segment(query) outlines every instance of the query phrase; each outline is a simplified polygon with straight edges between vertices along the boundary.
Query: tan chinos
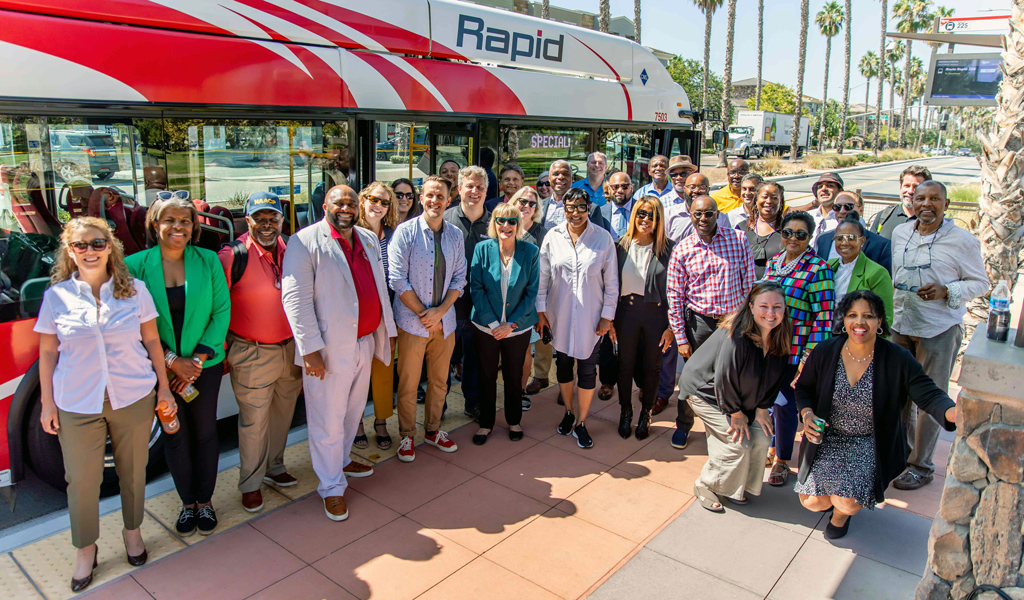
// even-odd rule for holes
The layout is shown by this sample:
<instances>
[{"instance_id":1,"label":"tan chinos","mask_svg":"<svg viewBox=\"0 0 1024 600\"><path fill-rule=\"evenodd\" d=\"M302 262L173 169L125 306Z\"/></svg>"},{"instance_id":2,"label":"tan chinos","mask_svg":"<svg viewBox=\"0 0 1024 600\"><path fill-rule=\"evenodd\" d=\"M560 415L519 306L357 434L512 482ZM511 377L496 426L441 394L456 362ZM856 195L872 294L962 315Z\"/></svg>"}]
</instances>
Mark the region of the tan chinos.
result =
<instances>
[{"instance_id":1,"label":"tan chinos","mask_svg":"<svg viewBox=\"0 0 1024 600\"><path fill-rule=\"evenodd\" d=\"M99 536L99 505L100 487L103 480L105 447L108 433L111 441L115 469L119 479L124 529L133 530L140 527L144 517L146 469L148 463L150 433L154 421L155 391L128 406L114 411L108 400L104 400L102 414L80 414L58 410L59 427L57 432L63 455L73 545L80 550L96 542Z\"/></svg>"},{"instance_id":2,"label":"tan chinos","mask_svg":"<svg viewBox=\"0 0 1024 600\"><path fill-rule=\"evenodd\" d=\"M302 369L294 364L295 348L293 340L278 344L260 344L229 332L227 360L231 368L230 379L239 408L238 431L240 468L238 488L240 492L247 493L259 490L264 476L275 476L286 472L284 453L298 395L302 389Z\"/></svg>"},{"instance_id":3,"label":"tan chinos","mask_svg":"<svg viewBox=\"0 0 1024 600\"><path fill-rule=\"evenodd\" d=\"M447 393L447 380L451 355L454 349L456 336L454 332L445 337L441 328L429 333L429 337L422 337L405 331L399 328L397 337L399 382L398 397L398 412L400 433L402 437L414 436L416 431L416 392L422 371L424 358L426 359L428 382L424 411L424 426L426 431L435 431L439 429L443 407Z\"/></svg>"},{"instance_id":4,"label":"tan chinos","mask_svg":"<svg viewBox=\"0 0 1024 600\"><path fill-rule=\"evenodd\" d=\"M686 399L696 415L704 422L706 432L708 457L699 477L699 482L708 488L717 495L738 500L745 498L746 493L756 496L760 495L763 483L765 459L770 443L770 439L756 422L749 425L750 439L739 443L732 441L732 437L728 432L730 426L728 417L720 411L718 407L696 397L690 396Z\"/></svg>"}]
</instances>

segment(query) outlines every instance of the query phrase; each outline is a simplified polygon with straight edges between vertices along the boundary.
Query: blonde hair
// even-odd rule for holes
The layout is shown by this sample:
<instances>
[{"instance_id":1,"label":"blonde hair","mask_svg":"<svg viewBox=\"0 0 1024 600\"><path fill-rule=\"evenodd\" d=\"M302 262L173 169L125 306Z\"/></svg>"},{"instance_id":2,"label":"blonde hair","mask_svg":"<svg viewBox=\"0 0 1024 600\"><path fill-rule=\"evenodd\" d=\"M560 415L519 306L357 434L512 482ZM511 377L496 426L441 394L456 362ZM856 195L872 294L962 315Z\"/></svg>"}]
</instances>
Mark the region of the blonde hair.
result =
<instances>
[{"instance_id":1,"label":"blonde hair","mask_svg":"<svg viewBox=\"0 0 1024 600\"><path fill-rule=\"evenodd\" d=\"M73 251L70 246L76 233L89 229L97 230L107 242L111 250L107 262L106 271L112 277L113 295L116 299L126 299L135 296L134 280L125 263L123 245L114 235L113 231L105 220L93 217L79 217L73 219L66 224L60 236L60 244L54 256L54 264L51 270L50 284L56 284L70 279L73 273L77 272L78 268L70 254Z\"/></svg>"},{"instance_id":2,"label":"blonde hair","mask_svg":"<svg viewBox=\"0 0 1024 600\"><path fill-rule=\"evenodd\" d=\"M522 216L521 212L518 207L510 203L499 203L492 212L490 221L488 225L488 233L489 237L494 238L498 237L495 218L517 218L515 239L521 239L525 232Z\"/></svg>"},{"instance_id":3,"label":"blonde hair","mask_svg":"<svg viewBox=\"0 0 1024 600\"><path fill-rule=\"evenodd\" d=\"M661 256L667 251L668 242L665 231L665 221L663 205L656 196L646 196L635 201L630 216L627 231L618 242L621 247L628 250L637 234L636 219L636 214L641 205L650 206L655 214L655 226L653 235L654 241L654 252L655 256Z\"/></svg>"},{"instance_id":4,"label":"blonde hair","mask_svg":"<svg viewBox=\"0 0 1024 600\"><path fill-rule=\"evenodd\" d=\"M538 192L533 188L529 186L524 186L511 197L508 203L518 209L517 203L525 194L533 194L534 198L538 205L534 207L534 212L531 225L540 221L540 201L541 199Z\"/></svg>"},{"instance_id":5,"label":"blonde hair","mask_svg":"<svg viewBox=\"0 0 1024 600\"><path fill-rule=\"evenodd\" d=\"M192 219L192 234L190 242L194 244L197 243L200 237L201 230L198 211L193 203L189 200L184 200L177 198L170 198L172 199L158 201L149 208L146 215L146 234L147 244L151 247L159 245L159 235L156 229L160 220L167 209L172 208L187 210L189 211Z\"/></svg>"},{"instance_id":6,"label":"blonde hair","mask_svg":"<svg viewBox=\"0 0 1024 600\"><path fill-rule=\"evenodd\" d=\"M358 226L372 230L367 219L362 203L372 197L373 190L379 188L384 190L388 195L390 199L390 203L385 214L382 218L381 225L391 228L396 226L398 217L396 196L392 187L385 183L380 181L374 181L362 189L358 194L359 206L359 211Z\"/></svg>"}]
</instances>

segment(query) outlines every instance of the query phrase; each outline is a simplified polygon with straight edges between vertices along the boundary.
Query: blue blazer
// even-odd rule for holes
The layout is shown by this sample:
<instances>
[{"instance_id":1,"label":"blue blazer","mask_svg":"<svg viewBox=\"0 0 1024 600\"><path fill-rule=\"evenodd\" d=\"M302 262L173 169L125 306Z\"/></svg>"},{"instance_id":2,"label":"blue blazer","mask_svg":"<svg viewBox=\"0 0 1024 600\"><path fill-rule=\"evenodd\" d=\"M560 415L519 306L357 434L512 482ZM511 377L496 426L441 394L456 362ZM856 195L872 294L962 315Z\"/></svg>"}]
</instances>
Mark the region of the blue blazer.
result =
<instances>
[{"instance_id":1,"label":"blue blazer","mask_svg":"<svg viewBox=\"0 0 1024 600\"><path fill-rule=\"evenodd\" d=\"M892 256L890 240L868 230L866 234L866 241L862 251L865 256L885 269L891 276L892 270ZM824 260L828 259L834 241L835 229L819 236L816 243L815 253Z\"/></svg>"},{"instance_id":2,"label":"blue blazer","mask_svg":"<svg viewBox=\"0 0 1024 600\"><path fill-rule=\"evenodd\" d=\"M517 240L513 257L505 304L506 322L517 324L516 333L533 327L538 321L536 302L539 286L539 249L529 242ZM473 304L470 320L485 327L501 320L502 311L501 276L501 263L498 240L493 238L478 243L475 248L470 270L469 286Z\"/></svg>"}]
</instances>

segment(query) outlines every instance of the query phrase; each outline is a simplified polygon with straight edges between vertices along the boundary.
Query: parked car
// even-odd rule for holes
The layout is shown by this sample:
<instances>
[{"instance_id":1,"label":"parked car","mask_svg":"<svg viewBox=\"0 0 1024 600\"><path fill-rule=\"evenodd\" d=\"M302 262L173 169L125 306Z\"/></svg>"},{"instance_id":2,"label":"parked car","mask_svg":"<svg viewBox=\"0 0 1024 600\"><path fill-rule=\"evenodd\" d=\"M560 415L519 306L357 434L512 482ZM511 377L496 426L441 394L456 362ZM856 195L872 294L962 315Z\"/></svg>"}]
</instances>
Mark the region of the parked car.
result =
<instances>
[{"instance_id":1,"label":"parked car","mask_svg":"<svg viewBox=\"0 0 1024 600\"><path fill-rule=\"evenodd\" d=\"M959 148L956 153L956 156L973 156L973 152L968 148Z\"/></svg>"},{"instance_id":2,"label":"parked car","mask_svg":"<svg viewBox=\"0 0 1024 600\"><path fill-rule=\"evenodd\" d=\"M50 143L55 171L67 182L75 177L84 177L101 180L106 180L120 169L114 137L107 133L98 131L70 131L50 131Z\"/></svg>"},{"instance_id":3,"label":"parked car","mask_svg":"<svg viewBox=\"0 0 1024 600\"><path fill-rule=\"evenodd\" d=\"M930 153L930 155L934 157L939 156L946 156L948 151L944 148L933 148Z\"/></svg>"}]
</instances>

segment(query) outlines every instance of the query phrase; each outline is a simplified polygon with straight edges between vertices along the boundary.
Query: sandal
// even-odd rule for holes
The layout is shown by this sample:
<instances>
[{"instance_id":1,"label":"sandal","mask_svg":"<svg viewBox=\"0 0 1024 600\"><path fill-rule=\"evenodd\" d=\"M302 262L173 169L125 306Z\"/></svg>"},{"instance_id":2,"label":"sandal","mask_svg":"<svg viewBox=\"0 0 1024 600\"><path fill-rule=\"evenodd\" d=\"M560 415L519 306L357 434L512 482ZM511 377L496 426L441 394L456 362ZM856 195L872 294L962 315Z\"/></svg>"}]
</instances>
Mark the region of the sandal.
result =
<instances>
[{"instance_id":1,"label":"sandal","mask_svg":"<svg viewBox=\"0 0 1024 600\"><path fill-rule=\"evenodd\" d=\"M386 421L378 422L375 419L374 426L376 437L375 442L379 449L386 450L392 446L392 437L388 434ZM383 435L381 432L381 428L383 428Z\"/></svg>"},{"instance_id":2,"label":"sandal","mask_svg":"<svg viewBox=\"0 0 1024 600\"><path fill-rule=\"evenodd\" d=\"M724 512L724 508L719 501L717 496L708 488L695 481L694 488L694 494L703 508L712 512Z\"/></svg>"},{"instance_id":3,"label":"sandal","mask_svg":"<svg viewBox=\"0 0 1024 600\"><path fill-rule=\"evenodd\" d=\"M740 499L737 499L729 497L725 497L726 500L731 503L737 505L747 505L749 502L749 498L744 497Z\"/></svg>"},{"instance_id":4,"label":"sandal","mask_svg":"<svg viewBox=\"0 0 1024 600\"><path fill-rule=\"evenodd\" d=\"M765 464L765 468L770 468L774 466L775 460L775 451L771 451L767 454Z\"/></svg>"},{"instance_id":5,"label":"sandal","mask_svg":"<svg viewBox=\"0 0 1024 600\"><path fill-rule=\"evenodd\" d=\"M780 462L775 462L770 473L768 480L769 485L776 487L780 487L785 485L788 479L790 472L788 464Z\"/></svg>"},{"instance_id":6,"label":"sandal","mask_svg":"<svg viewBox=\"0 0 1024 600\"><path fill-rule=\"evenodd\" d=\"M367 435L364 434L355 436L353 442L353 446L358 449L364 449L368 447L368 440Z\"/></svg>"}]
</instances>

